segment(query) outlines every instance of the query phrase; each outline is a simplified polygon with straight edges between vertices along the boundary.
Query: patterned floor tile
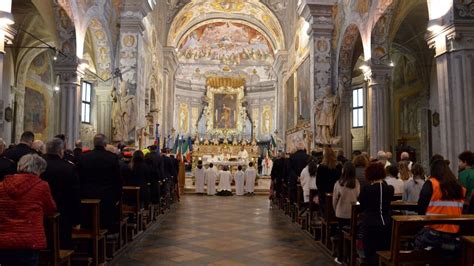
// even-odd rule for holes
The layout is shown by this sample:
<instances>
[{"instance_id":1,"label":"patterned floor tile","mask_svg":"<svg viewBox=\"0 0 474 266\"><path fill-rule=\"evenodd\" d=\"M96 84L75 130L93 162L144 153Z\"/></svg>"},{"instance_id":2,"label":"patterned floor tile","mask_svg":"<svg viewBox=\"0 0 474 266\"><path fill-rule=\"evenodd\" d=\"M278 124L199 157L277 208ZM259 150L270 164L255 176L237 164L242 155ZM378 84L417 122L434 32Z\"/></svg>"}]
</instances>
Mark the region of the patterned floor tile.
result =
<instances>
[{"instance_id":1,"label":"patterned floor tile","mask_svg":"<svg viewBox=\"0 0 474 266\"><path fill-rule=\"evenodd\" d=\"M250 197L212 197L185 195L171 212L167 214L161 223L150 231L146 232L143 238L136 243L126 252L114 261L114 265L208 265L212 266L255 265L331 265L332 261L323 254L315 245L314 241L310 239L299 229L294 226L279 210L275 210L270 207L267 197L262 196Z\"/></svg>"}]
</instances>

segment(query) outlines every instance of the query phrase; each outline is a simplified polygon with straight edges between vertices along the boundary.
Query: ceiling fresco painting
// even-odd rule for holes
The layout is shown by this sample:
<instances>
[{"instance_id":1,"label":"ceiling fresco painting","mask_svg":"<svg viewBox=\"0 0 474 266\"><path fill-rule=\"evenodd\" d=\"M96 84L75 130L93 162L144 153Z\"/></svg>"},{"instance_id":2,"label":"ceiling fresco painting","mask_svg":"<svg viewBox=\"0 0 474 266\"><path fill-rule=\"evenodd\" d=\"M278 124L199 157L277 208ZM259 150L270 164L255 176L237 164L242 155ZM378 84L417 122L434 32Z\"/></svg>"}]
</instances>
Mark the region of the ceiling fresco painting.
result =
<instances>
[{"instance_id":1,"label":"ceiling fresco painting","mask_svg":"<svg viewBox=\"0 0 474 266\"><path fill-rule=\"evenodd\" d=\"M219 63L231 65L237 65L245 61L263 63L273 63L273 50L267 38L254 28L240 23L228 21L223 22L216 22L203 25L188 33L183 39L179 46L178 55L180 61L189 62L193 62L206 61L210 60L214 63Z\"/></svg>"}]
</instances>

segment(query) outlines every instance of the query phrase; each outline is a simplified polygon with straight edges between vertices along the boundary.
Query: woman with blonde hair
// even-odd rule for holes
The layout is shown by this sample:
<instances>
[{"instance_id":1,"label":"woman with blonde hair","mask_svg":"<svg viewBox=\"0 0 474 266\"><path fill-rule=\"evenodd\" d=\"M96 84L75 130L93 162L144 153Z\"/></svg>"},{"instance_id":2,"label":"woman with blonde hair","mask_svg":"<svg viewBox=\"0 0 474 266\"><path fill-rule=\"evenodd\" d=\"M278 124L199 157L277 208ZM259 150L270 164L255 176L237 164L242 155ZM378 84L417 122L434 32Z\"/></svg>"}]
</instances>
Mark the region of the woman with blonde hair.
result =
<instances>
[{"instance_id":1,"label":"woman with blonde hair","mask_svg":"<svg viewBox=\"0 0 474 266\"><path fill-rule=\"evenodd\" d=\"M400 161L398 165L399 175L398 177L404 182L407 182L413 176L409 168L409 163L406 161Z\"/></svg>"},{"instance_id":2,"label":"woman with blonde hair","mask_svg":"<svg viewBox=\"0 0 474 266\"><path fill-rule=\"evenodd\" d=\"M316 176L316 186L318 189L319 198L320 206L321 211L324 213L325 203L325 197L326 193L332 193L335 183L340 179L342 171L342 166L337 163L337 158L336 154L331 147L324 148L323 157L322 163L319 165Z\"/></svg>"}]
</instances>

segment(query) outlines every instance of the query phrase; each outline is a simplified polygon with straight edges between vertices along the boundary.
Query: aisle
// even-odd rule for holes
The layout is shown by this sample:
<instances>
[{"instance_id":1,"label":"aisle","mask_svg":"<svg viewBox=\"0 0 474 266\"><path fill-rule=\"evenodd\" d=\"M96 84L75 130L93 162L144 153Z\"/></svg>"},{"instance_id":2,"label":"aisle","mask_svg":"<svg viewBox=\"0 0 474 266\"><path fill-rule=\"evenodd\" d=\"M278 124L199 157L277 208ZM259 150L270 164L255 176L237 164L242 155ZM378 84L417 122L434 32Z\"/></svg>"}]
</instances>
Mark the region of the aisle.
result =
<instances>
[{"instance_id":1,"label":"aisle","mask_svg":"<svg viewBox=\"0 0 474 266\"><path fill-rule=\"evenodd\" d=\"M250 197L212 197L187 195L174 208L163 221L129 249L126 253L119 257L115 265L327 265L332 262L315 247L315 241L311 240L300 230L291 223L280 211L269 209L269 203L267 197L262 196Z\"/></svg>"}]
</instances>

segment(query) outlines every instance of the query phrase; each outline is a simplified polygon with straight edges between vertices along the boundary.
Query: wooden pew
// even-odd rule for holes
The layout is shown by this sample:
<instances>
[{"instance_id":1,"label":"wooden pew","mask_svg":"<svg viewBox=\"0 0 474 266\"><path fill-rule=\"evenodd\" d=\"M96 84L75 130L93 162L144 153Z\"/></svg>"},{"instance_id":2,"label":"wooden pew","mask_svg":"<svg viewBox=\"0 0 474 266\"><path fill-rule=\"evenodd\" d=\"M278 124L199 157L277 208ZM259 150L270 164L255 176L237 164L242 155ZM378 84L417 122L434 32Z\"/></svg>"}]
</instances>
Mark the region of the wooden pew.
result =
<instances>
[{"instance_id":1,"label":"wooden pew","mask_svg":"<svg viewBox=\"0 0 474 266\"><path fill-rule=\"evenodd\" d=\"M462 239L462 251L463 261L462 265L474 265L474 236L464 236L460 239Z\"/></svg>"},{"instance_id":2,"label":"wooden pew","mask_svg":"<svg viewBox=\"0 0 474 266\"><path fill-rule=\"evenodd\" d=\"M360 213L360 204L357 202L352 205L351 214L351 222L349 230L343 232L344 237L343 238L343 253L344 263L352 266L357 264L357 256L356 243L358 231L358 224ZM393 201L392 200L391 205L391 210L396 212L403 211L416 211L417 207L417 202Z\"/></svg>"},{"instance_id":3,"label":"wooden pew","mask_svg":"<svg viewBox=\"0 0 474 266\"><path fill-rule=\"evenodd\" d=\"M47 249L40 251L40 265L46 265L57 266L65 264L67 265L71 265L71 257L74 252L73 250L60 250L60 241L59 218L61 214L57 213L51 216L45 217L44 225L47 242Z\"/></svg>"},{"instance_id":4,"label":"wooden pew","mask_svg":"<svg viewBox=\"0 0 474 266\"><path fill-rule=\"evenodd\" d=\"M76 261L89 261L89 251L91 249L90 256L92 260L92 265L101 265L106 264L106 246L105 235L108 230L100 230L100 200L96 199L83 199L81 202L81 213L82 221L80 230L73 230L72 239L76 246L76 247L80 247L85 244L84 248L85 252L80 252L80 248L75 249L76 253L78 256Z\"/></svg>"},{"instance_id":5,"label":"wooden pew","mask_svg":"<svg viewBox=\"0 0 474 266\"><path fill-rule=\"evenodd\" d=\"M140 193L140 187L132 186L123 186L123 195L122 199L123 201L122 208L122 212L125 217L129 217L128 223L127 223L129 235L127 237L129 241L133 240L137 236L143 232L143 226L142 215L144 210L141 206Z\"/></svg>"},{"instance_id":6,"label":"wooden pew","mask_svg":"<svg viewBox=\"0 0 474 266\"><path fill-rule=\"evenodd\" d=\"M376 253L379 255L379 265L400 265L404 263L419 264L426 264L461 265L462 261L462 256L458 256L457 258L447 262L441 253L436 250L426 251L428 250L403 250L402 245L404 241L411 240L425 225L442 224L453 224L462 226L459 233L462 235L471 235L474 233L474 229L472 225L474 222L474 215L450 216L433 216L410 215L406 216L393 216L392 236L391 243L391 249L387 251L380 251Z\"/></svg>"},{"instance_id":7,"label":"wooden pew","mask_svg":"<svg viewBox=\"0 0 474 266\"><path fill-rule=\"evenodd\" d=\"M325 196L325 203L324 212L322 213L321 220L321 242L330 254L332 254L334 246L331 240L331 227L335 226L337 223L337 219L335 215L334 209L332 205L332 193L327 193L323 196Z\"/></svg>"}]
</instances>

